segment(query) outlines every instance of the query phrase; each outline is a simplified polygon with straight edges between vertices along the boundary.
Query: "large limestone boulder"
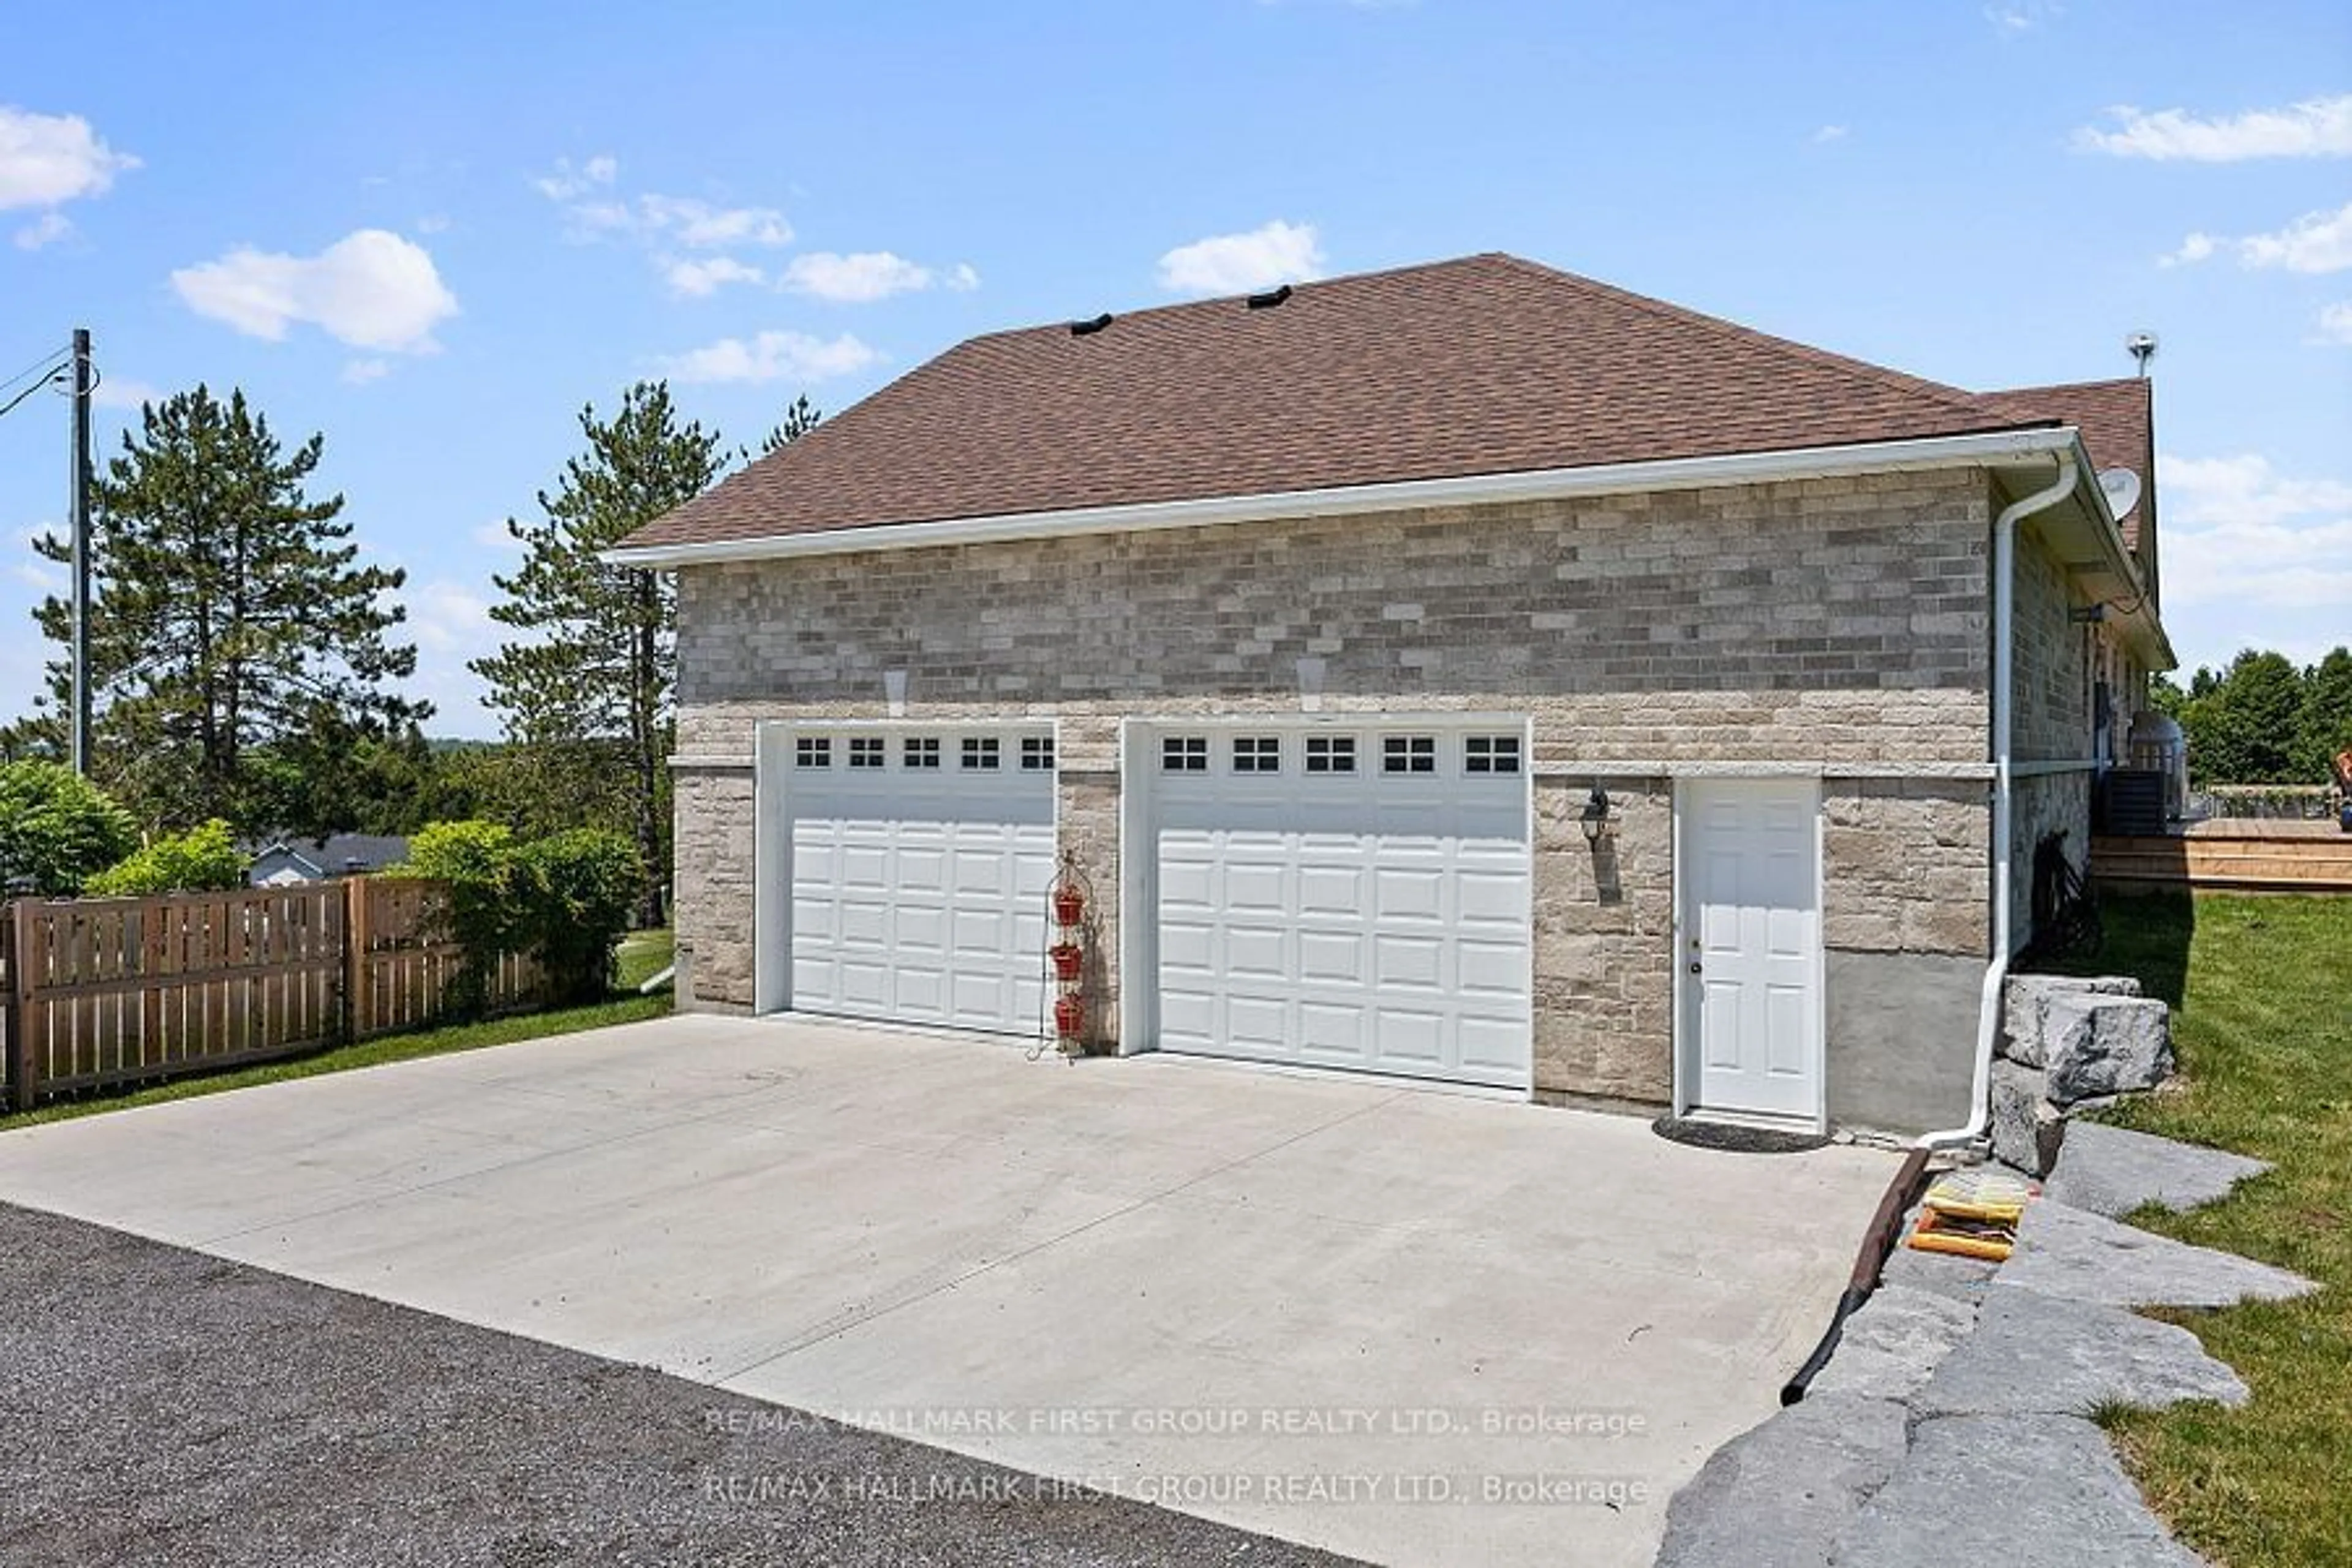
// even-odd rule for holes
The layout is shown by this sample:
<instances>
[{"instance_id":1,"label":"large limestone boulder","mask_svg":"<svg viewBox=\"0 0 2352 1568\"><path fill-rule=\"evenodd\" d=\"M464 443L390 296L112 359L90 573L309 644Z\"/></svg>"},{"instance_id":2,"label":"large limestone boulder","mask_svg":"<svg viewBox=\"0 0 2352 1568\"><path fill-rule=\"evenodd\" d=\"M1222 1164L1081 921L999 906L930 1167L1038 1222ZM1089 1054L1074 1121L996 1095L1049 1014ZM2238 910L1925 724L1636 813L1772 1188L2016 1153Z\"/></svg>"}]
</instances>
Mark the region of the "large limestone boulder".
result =
<instances>
[{"instance_id":1,"label":"large limestone boulder","mask_svg":"<svg viewBox=\"0 0 2352 1568\"><path fill-rule=\"evenodd\" d=\"M2044 1046L2048 1007L2053 997L2097 994L2137 997L2141 993L2139 982L2131 976L2084 977L2029 974L2009 976L2004 986L2002 1028L1998 1055L2024 1066L2038 1068L2047 1065Z\"/></svg>"},{"instance_id":2,"label":"large limestone boulder","mask_svg":"<svg viewBox=\"0 0 2352 1568\"><path fill-rule=\"evenodd\" d=\"M2172 1074L2175 1065L2168 1006L2158 1000L2100 994L2050 995L2044 1005L2042 1045L2045 1055L2045 1098L2061 1109L2100 1097L2152 1089Z\"/></svg>"},{"instance_id":3,"label":"large limestone boulder","mask_svg":"<svg viewBox=\"0 0 2352 1568\"><path fill-rule=\"evenodd\" d=\"M2063 1113L2048 1100L2044 1072L2007 1060L1997 1060L1990 1066L1989 1136L1995 1159L2036 1179L2047 1174L2059 1157L2066 1129Z\"/></svg>"}]
</instances>

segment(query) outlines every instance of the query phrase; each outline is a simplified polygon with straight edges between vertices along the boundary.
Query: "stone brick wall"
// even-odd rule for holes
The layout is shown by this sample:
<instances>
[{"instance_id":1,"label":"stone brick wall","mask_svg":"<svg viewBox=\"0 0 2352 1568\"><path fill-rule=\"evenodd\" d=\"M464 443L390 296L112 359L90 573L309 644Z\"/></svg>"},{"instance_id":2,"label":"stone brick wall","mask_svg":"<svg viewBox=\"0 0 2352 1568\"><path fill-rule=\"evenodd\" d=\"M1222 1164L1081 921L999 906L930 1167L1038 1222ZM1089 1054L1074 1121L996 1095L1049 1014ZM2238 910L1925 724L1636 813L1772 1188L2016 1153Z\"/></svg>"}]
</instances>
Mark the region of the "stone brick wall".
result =
<instances>
[{"instance_id":1,"label":"stone brick wall","mask_svg":"<svg viewBox=\"0 0 2352 1568\"><path fill-rule=\"evenodd\" d=\"M1987 872L1990 822L1987 784L1953 780L1867 780L1834 784L1824 794L1823 858L1832 874L1825 879L1824 944L1831 949L1856 952L1945 953L1983 958L1988 950Z\"/></svg>"},{"instance_id":2,"label":"stone brick wall","mask_svg":"<svg viewBox=\"0 0 2352 1568\"><path fill-rule=\"evenodd\" d=\"M680 571L680 753L709 762L748 762L761 720L886 716L886 671L905 671L908 719L1058 718L1063 835L1096 886L1097 952L1118 952L1118 721L1122 716L1298 711L1302 660L1319 661L1325 710L1482 710L1532 715L1536 788L1537 1086L1549 1097L1657 1104L1672 1086L1672 771L1695 763L1780 762L1946 774L1984 763L1989 487L1979 474L1920 474L716 565ZM1878 784L1830 779L1830 942L1878 952L1981 952L1985 830L1982 785L1928 778ZM678 795L680 932L693 952L696 998L750 1004L750 774L682 773ZM1592 854L1574 819L1597 773L1622 810L1604 858ZM1115 1020L1116 973L1103 975L1102 1027Z\"/></svg>"},{"instance_id":3,"label":"stone brick wall","mask_svg":"<svg viewBox=\"0 0 2352 1568\"><path fill-rule=\"evenodd\" d=\"M674 771L675 819L674 900L677 968L677 994L684 1006L750 1008L753 1005L754 796L753 775L748 761L743 765L717 768L681 767Z\"/></svg>"},{"instance_id":4,"label":"stone brick wall","mask_svg":"<svg viewBox=\"0 0 2352 1568\"><path fill-rule=\"evenodd\" d=\"M2078 761L2090 756L2092 726L2089 704L2085 627L2069 623L2068 615L2074 602L2063 566L2028 525L2020 530L2014 565L2015 590L2013 612L2016 637L2012 679L2012 741L2014 759L2021 762Z\"/></svg>"},{"instance_id":5,"label":"stone brick wall","mask_svg":"<svg viewBox=\"0 0 2352 1568\"><path fill-rule=\"evenodd\" d=\"M1533 909L1535 1084L1541 1098L1604 1105L1664 1106L1672 1096L1673 921L1673 790L1669 779L1601 778L1598 780L1540 778L1536 782ZM1588 789L1596 781L1610 792L1613 830L1600 845L1588 844L1580 821Z\"/></svg>"},{"instance_id":6,"label":"stone brick wall","mask_svg":"<svg viewBox=\"0 0 2352 1568\"><path fill-rule=\"evenodd\" d=\"M931 713L1168 711L1295 702L1301 658L1320 658L1331 706L1533 709L1547 715L1543 742L1591 757L1975 761L1982 759L1987 489L1967 475L1901 475L1723 489L829 556L680 571L680 752L744 753L753 720L783 712L879 714L886 670L907 671L908 701Z\"/></svg>"},{"instance_id":7,"label":"stone brick wall","mask_svg":"<svg viewBox=\"0 0 2352 1568\"><path fill-rule=\"evenodd\" d=\"M2012 763L2021 770L2013 784L2011 847L2011 929L2013 946L2022 948L2032 937L2031 903L2034 850L2045 832L2063 832L2068 858L2080 867L2088 856L2093 775L2088 772L2037 773L2032 764L2088 763L2093 753L2094 638L2103 634L2068 620L2076 601L2061 563L2028 524L2020 530L2015 562L2015 660L2012 675ZM2117 715L2115 744L2121 749L2130 719L2126 710ZM2111 700L2127 703L2129 696L2119 689Z\"/></svg>"}]
</instances>

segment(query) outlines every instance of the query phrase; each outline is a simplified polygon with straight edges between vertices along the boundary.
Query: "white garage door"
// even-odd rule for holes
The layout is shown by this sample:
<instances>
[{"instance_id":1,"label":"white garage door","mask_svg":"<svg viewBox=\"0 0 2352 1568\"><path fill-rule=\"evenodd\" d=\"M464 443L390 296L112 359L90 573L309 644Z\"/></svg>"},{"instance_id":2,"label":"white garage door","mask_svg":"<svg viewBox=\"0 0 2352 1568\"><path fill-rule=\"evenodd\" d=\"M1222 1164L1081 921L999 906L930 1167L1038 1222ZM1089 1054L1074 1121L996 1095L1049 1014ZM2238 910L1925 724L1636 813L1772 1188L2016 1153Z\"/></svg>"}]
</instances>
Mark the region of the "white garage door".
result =
<instances>
[{"instance_id":1,"label":"white garage door","mask_svg":"<svg viewBox=\"0 0 2352 1568\"><path fill-rule=\"evenodd\" d=\"M1395 721L1352 730L1328 726L1161 732L1146 742L1156 878L1157 1040L1163 1048L1521 1088L1530 1077L1529 856L1521 735L1516 728L1467 731Z\"/></svg>"},{"instance_id":2,"label":"white garage door","mask_svg":"<svg viewBox=\"0 0 2352 1568\"><path fill-rule=\"evenodd\" d=\"M1034 1034L1040 1026L1046 895L1055 872L1054 760L1050 731L999 726L795 732L783 756L791 844L791 1005L795 1010L991 1031Z\"/></svg>"}]
</instances>

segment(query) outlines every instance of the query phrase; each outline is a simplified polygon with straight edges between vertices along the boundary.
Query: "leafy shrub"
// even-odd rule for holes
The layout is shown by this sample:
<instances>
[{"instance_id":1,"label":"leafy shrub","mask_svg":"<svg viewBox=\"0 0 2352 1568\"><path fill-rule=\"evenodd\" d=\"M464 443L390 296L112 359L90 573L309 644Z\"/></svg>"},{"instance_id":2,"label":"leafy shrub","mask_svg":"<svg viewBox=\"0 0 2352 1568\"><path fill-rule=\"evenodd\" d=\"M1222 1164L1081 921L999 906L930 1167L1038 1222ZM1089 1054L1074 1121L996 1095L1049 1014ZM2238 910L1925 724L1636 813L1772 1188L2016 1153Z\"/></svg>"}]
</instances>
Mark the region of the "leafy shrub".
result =
<instances>
[{"instance_id":1,"label":"leafy shrub","mask_svg":"<svg viewBox=\"0 0 2352 1568\"><path fill-rule=\"evenodd\" d=\"M43 760L26 760L0 765L0 894L24 886L45 897L70 897L90 875L116 863L138 846L134 821L103 792L63 765Z\"/></svg>"},{"instance_id":2,"label":"leafy shrub","mask_svg":"<svg viewBox=\"0 0 2352 1568\"><path fill-rule=\"evenodd\" d=\"M406 862L383 868L383 876L432 879L448 886L450 898L443 914L448 924L448 936L458 943L466 958L441 1001L446 1011L460 1016L478 1016L487 1009L491 967L498 954L527 946L526 912L517 887L520 877L513 835L504 825L472 819L428 824L411 837Z\"/></svg>"},{"instance_id":3,"label":"leafy shrub","mask_svg":"<svg viewBox=\"0 0 2352 1568\"><path fill-rule=\"evenodd\" d=\"M222 890L242 887L250 862L235 846L229 825L216 817L182 834L159 837L105 870L87 879L83 891L92 897L129 897L180 891Z\"/></svg>"},{"instance_id":4,"label":"leafy shrub","mask_svg":"<svg viewBox=\"0 0 2352 1568\"><path fill-rule=\"evenodd\" d=\"M499 952L529 952L537 957L546 975L550 1003L561 1005L597 999L611 984L617 947L644 884L645 871L629 839L604 829L577 829L523 843L499 823L469 820L430 824L411 839L409 860L384 874L431 878L450 886L449 931L468 958L444 1001L451 1012L477 1015L487 1005L489 965Z\"/></svg>"},{"instance_id":5,"label":"leafy shrub","mask_svg":"<svg viewBox=\"0 0 2352 1568\"><path fill-rule=\"evenodd\" d=\"M404 864L385 868L384 875L431 878L457 883L476 883L494 880L506 875L514 848L514 835L507 826L487 820L436 821L425 826L410 838L408 858Z\"/></svg>"},{"instance_id":6,"label":"leafy shrub","mask_svg":"<svg viewBox=\"0 0 2352 1568\"><path fill-rule=\"evenodd\" d=\"M514 855L530 910L530 942L547 975L551 1002L561 1005L596 1000L613 984L618 944L645 886L646 874L634 845L626 837L605 829L579 828L525 844Z\"/></svg>"}]
</instances>

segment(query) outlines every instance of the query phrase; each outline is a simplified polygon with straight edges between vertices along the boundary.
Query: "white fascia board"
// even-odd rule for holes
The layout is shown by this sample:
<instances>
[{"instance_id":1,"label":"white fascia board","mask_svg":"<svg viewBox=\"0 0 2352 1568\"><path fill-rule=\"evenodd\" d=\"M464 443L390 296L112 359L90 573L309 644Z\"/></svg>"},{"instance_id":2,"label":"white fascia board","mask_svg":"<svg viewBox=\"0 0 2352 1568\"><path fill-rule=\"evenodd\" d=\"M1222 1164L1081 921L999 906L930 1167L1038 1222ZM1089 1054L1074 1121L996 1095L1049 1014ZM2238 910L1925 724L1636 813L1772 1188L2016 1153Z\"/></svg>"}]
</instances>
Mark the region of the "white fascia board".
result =
<instances>
[{"instance_id":1,"label":"white fascia board","mask_svg":"<svg viewBox=\"0 0 2352 1568\"><path fill-rule=\"evenodd\" d=\"M1619 493L1722 487L1869 473L1996 464L2073 449L2077 433L2069 426L1885 442L1569 468L888 524L741 540L614 549L600 555L607 564L657 569L873 551L993 542L1096 532L1118 532Z\"/></svg>"}]
</instances>

